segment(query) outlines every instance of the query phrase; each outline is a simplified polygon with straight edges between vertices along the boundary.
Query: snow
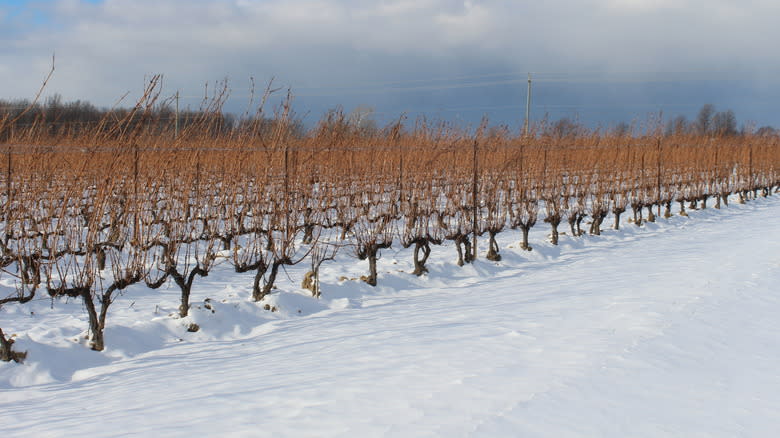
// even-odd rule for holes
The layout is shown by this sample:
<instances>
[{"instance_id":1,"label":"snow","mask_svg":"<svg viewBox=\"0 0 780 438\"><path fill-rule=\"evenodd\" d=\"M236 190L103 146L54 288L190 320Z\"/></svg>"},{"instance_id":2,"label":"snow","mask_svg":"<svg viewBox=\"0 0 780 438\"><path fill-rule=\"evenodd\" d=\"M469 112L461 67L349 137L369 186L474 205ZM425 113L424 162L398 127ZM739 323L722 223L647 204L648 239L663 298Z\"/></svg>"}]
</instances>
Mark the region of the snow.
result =
<instances>
[{"instance_id":1,"label":"snow","mask_svg":"<svg viewBox=\"0 0 780 438\"><path fill-rule=\"evenodd\" d=\"M775 436L780 427L780 301L776 285L780 280L779 195L717 210L711 208L637 227L623 222L620 231L605 230L603 236L562 237L558 248L544 241L549 227L540 223L531 232L532 253L519 250L519 231L499 233L503 261L494 263L481 258L473 265L457 268L453 245L434 246L427 277L413 277L410 250L385 250L382 254L378 288L354 280L367 272L367 263L344 254L322 266L322 299L309 298L299 287L306 266L291 267L267 303L278 309L274 313L249 300L251 274L234 274L226 262L194 285L191 317L175 318L179 298L175 287L154 291L132 287L110 308L106 332L107 351L96 353L85 348L86 315L79 300L40 300L23 305L9 304L0 309L0 328L17 335L16 348L30 353L25 364L0 363L0 430L7 436L281 436L612 437L764 437ZM202 327L196 334L185 331L191 321Z\"/></svg>"}]
</instances>

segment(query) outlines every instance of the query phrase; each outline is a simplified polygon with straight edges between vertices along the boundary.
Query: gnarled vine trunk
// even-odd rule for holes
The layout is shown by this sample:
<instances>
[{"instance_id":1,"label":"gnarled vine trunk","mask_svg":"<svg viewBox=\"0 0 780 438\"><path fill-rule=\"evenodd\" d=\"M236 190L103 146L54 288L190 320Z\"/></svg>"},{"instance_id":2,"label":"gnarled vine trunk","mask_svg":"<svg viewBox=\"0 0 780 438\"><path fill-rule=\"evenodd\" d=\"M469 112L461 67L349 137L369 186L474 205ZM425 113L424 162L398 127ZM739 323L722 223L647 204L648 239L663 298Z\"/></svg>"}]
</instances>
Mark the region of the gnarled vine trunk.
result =
<instances>
[{"instance_id":1,"label":"gnarled vine trunk","mask_svg":"<svg viewBox=\"0 0 780 438\"><path fill-rule=\"evenodd\" d=\"M473 257L471 249L471 243L468 236L463 234L461 234L454 238L458 255L457 265L462 267L466 263L470 263L473 261Z\"/></svg>"},{"instance_id":2,"label":"gnarled vine trunk","mask_svg":"<svg viewBox=\"0 0 780 438\"><path fill-rule=\"evenodd\" d=\"M6 338L1 328L0 329L0 361L8 362L12 361L20 363L26 358L27 354L26 352L18 352L14 351L12 347L14 340L10 338Z\"/></svg>"},{"instance_id":3,"label":"gnarled vine trunk","mask_svg":"<svg viewBox=\"0 0 780 438\"><path fill-rule=\"evenodd\" d=\"M486 258L491 261L499 261L503 259L499 253L499 248L495 238L498 232L494 230L489 230L489 247L487 255L486 253Z\"/></svg>"},{"instance_id":4,"label":"gnarled vine trunk","mask_svg":"<svg viewBox=\"0 0 780 438\"><path fill-rule=\"evenodd\" d=\"M413 274L417 276L422 276L423 274L428 272L428 269L424 266L431 252L430 245L428 241L423 239L415 242L414 255L414 269Z\"/></svg>"}]
</instances>

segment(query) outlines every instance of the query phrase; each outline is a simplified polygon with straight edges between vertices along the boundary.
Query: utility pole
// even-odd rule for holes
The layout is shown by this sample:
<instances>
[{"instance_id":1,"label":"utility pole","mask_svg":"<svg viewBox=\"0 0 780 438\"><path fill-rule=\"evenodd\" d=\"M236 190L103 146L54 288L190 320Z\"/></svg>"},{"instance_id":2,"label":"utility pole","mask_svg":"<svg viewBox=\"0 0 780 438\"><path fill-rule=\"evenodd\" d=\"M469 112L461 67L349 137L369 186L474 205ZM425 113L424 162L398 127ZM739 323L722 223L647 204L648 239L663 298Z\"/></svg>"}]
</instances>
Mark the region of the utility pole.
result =
<instances>
[{"instance_id":1,"label":"utility pole","mask_svg":"<svg viewBox=\"0 0 780 438\"><path fill-rule=\"evenodd\" d=\"M530 126L530 108L531 100L532 82L531 75L532 74L528 73L527 99L526 105L526 109L524 129L526 138L529 134Z\"/></svg>"},{"instance_id":2,"label":"utility pole","mask_svg":"<svg viewBox=\"0 0 780 438\"><path fill-rule=\"evenodd\" d=\"M177 90L175 98L176 103L175 108L175 139L179 138L178 137L179 125L179 91Z\"/></svg>"}]
</instances>

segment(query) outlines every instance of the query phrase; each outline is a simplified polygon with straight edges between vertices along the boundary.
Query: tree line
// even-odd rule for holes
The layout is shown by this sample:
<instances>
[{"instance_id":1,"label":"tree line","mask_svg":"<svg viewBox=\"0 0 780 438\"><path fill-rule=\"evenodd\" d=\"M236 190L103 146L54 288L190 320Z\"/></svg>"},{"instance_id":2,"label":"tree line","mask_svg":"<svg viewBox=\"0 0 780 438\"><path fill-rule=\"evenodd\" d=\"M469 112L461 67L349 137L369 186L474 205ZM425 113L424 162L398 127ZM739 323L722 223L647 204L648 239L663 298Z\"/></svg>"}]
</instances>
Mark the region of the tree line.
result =
<instances>
[{"instance_id":1,"label":"tree line","mask_svg":"<svg viewBox=\"0 0 780 438\"><path fill-rule=\"evenodd\" d=\"M268 135L277 129L278 117L261 113L237 115L223 110L224 101L217 98L206 101L196 110L190 108L176 112L172 98L161 102L141 113L131 108L100 108L87 101L79 100L65 102L58 93L39 102L24 99L14 100L0 99L0 119L6 119L5 131L0 133L0 141L7 141L16 133L45 131L50 136L77 135L98 130L107 133L133 129L143 124L143 129L161 133L176 124L181 131L197 127L199 134L208 133L215 136L252 133L259 136ZM780 136L780 130L770 126L763 126L756 129L748 125L740 126L733 110L727 109L719 112L713 104L707 103L702 106L693 120L684 115L679 115L665 122L652 120L643 131L661 129L664 136L730 137L750 134L762 137ZM381 135L382 130L373 118L374 109L368 106L360 105L347 114L341 107L328 110L318 125L331 124L333 129L339 129L338 124L350 127L366 136ZM535 135L558 138L573 138L590 135L592 131L575 119L568 117L552 120L546 117L536 123L533 131ZM608 129L596 129L621 138L642 135L636 125L623 121ZM285 128L294 137L303 138L307 130L302 119L286 117ZM507 127L488 128L496 132Z\"/></svg>"},{"instance_id":2,"label":"tree line","mask_svg":"<svg viewBox=\"0 0 780 438\"><path fill-rule=\"evenodd\" d=\"M149 132L159 134L170 131L175 124L181 133L193 129L198 129L200 135L205 134L216 137L235 132L254 132L259 134L268 133L275 129L275 120L272 116L252 115L241 117L229 112L222 111L222 101L217 108L212 100L194 110L189 108L177 111L171 100L166 100L142 111L130 107L100 108L86 100L64 101L60 94L46 97L42 102L35 102L25 99L12 100L0 99L0 119L5 121L4 128L0 134L0 141L8 141L13 138L28 137L32 134L59 137L65 136L76 137L89 133L94 134L98 132L112 138L120 138L122 132L130 132L140 129ZM303 122L299 120L289 120L286 129L290 130L292 135L303 136L304 132Z\"/></svg>"}]
</instances>

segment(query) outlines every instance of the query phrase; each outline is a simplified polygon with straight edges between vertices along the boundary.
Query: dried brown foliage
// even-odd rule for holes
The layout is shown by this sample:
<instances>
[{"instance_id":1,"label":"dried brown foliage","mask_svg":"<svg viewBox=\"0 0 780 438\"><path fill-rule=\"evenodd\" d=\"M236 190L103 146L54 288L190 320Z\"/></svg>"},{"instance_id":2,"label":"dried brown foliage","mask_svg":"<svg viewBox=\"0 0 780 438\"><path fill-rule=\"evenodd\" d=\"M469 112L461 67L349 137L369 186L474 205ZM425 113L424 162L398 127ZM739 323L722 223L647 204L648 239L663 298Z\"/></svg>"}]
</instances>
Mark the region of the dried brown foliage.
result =
<instances>
[{"instance_id":1,"label":"dried brown foliage","mask_svg":"<svg viewBox=\"0 0 780 438\"><path fill-rule=\"evenodd\" d=\"M572 236L581 234L580 223L590 215L590 233L599 234L607 214L615 215L614 228L619 228L620 215L630 207L635 225L671 213L671 204L679 202L681 215L688 208L706 208L710 199L718 209L735 193L741 200L770 195L780 182L780 147L776 138L747 135L715 138L686 135L634 137L582 132L570 137L540 133L527 137L484 125L475 132L420 120L406 129L401 120L378 132L357 129L341 112L331 112L305 136L293 135L289 99L277 109L270 122L250 118L234 128L219 127L224 91L212 99L200 117L175 136L174 124L152 119L159 96L159 78L153 78L143 97L124 121L110 120L113 129L48 130L40 126L14 132L2 146L6 158L0 181L4 189L0 259L6 272L18 272L19 297L26 297L40 286L53 296L65 295L82 298L89 313L93 349L102 349L107 310L118 292L138 282L155 288L172 279L182 290L180 315L186 317L194 279L207 275L221 249L239 272L255 272L253 299L260 301L271 292L279 267L311 260L314 276L323 261L333 259L336 249L350 245L358 258L369 260L368 284L376 285L379 251L396 244L414 248L414 275L424 275L431 247L449 239L456 243L459 265L473 261L478 236L488 235L488 259L500 260L496 235L510 227L522 231L521 248L531 250L527 234L541 216L551 225L552 243L558 243L560 222L568 221ZM318 279L311 291L320 294Z\"/></svg>"}]
</instances>

